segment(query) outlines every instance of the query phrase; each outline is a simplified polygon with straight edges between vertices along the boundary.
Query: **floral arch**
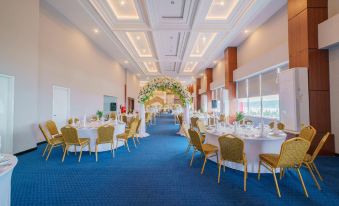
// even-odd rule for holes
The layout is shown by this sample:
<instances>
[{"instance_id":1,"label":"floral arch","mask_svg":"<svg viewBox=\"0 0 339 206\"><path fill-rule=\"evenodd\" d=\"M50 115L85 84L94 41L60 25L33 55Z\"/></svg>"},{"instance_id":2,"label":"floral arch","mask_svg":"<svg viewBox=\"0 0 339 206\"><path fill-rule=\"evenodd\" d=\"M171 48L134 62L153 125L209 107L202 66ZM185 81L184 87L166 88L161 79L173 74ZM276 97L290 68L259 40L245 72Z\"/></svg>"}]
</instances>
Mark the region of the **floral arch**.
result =
<instances>
[{"instance_id":1,"label":"floral arch","mask_svg":"<svg viewBox=\"0 0 339 206\"><path fill-rule=\"evenodd\" d=\"M149 82L143 87L139 93L138 99L139 103L145 104L153 95L154 91L159 90L163 91L168 90L172 91L175 94L179 97L181 101L185 106L191 102L191 96L188 90L178 81L174 79L167 77L159 77L154 79Z\"/></svg>"},{"instance_id":2,"label":"floral arch","mask_svg":"<svg viewBox=\"0 0 339 206\"><path fill-rule=\"evenodd\" d=\"M169 90L179 97L182 103L185 107L184 112L184 120L188 125L189 123L189 109L191 101L192 101L191 96L187 88L186 88L178 81L172 78L166 77L159 77L150 81L140 90L138 98L138 102L140 103L140 112L141 122L139 136L141 137L145 137L149 135L146 131L145 118L145 103L152 97L154 92L157 90L166 91L164 90Z\"/></svg>"}]
</instances>

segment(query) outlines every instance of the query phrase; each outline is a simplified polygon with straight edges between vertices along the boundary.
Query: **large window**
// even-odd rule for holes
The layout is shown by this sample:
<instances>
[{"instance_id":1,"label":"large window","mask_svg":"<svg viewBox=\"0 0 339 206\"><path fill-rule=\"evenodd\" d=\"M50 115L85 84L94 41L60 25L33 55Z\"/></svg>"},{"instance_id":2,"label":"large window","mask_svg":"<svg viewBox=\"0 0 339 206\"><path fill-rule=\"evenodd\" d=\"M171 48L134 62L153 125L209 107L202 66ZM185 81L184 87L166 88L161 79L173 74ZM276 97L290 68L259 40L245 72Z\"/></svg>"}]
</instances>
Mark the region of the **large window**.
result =
<instances>
[{"instance_id":1,"label":"large window","mask_svg":"<svg viewBox=\"0 0 339 206\"><path fill-rule=\"evenodd\" d=\"M241 81L237 82L237 101L238 111L244 112L246 116L253 120L258 121L261 119L267 120L270 119L280 119L279 108L279 100L278 83L277 79L279 71L282 69L278 68L269 71L249 78Z\"/></svg>"}]
</instances>

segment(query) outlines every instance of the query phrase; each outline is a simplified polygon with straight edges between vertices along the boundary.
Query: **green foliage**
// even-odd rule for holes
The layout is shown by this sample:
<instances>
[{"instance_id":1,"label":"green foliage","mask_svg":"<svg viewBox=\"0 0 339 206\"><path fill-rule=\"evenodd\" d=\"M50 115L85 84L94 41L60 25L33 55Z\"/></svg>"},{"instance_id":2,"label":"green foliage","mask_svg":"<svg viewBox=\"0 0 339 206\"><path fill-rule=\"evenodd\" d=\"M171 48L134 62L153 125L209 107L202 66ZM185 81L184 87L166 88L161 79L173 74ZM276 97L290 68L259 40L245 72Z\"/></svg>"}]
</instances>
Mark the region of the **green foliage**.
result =
<instances>
[{"instance_id":1,"label":"green foliage","mask_svg":"<svg viewBox=\"0 0 339 206\"><path fill-rule=\"evenodd\" d=\"M98 110L96 113L96 114L99 118L100 119L101 119L103 115L103 111Z\"/></svg>"},{"instance_id":2,"label":"green foliage","mask_svg":"<svg viewBox=\"0 0 339 206\"><path fill-rule=\"evenodd\" d=\"M244 120L245 116L243 112L237 112L236 115L236 121L239 122L243 120Z\"/></svg>"}]
</instances>

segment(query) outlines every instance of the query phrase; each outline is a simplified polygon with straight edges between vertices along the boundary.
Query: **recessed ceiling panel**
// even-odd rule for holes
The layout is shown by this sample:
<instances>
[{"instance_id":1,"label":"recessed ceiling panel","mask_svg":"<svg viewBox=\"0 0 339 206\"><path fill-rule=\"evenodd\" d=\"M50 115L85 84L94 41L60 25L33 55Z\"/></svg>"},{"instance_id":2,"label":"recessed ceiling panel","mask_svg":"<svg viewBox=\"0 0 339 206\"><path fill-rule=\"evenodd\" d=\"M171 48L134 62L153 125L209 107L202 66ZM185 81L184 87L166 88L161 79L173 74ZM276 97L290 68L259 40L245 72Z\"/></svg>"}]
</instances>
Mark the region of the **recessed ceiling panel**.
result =
<instances>
[{"instance_id":1,"label":"recessed ceiling panel","mask_svg":"<svg viewBox=\"0 0 339 206\"><path fill-rule=\"evenodd\" d=\"M183 71L189 73L189 72L193 72L196 66L197 66L197 62L187 62Z\"/></svg>"},{"instance_id":2,"label":"recessed ceiling panel","mask_svg":"<svg viewBox=\"0 0 339 206\"><path fill-rule=\"evenodd\" d=\"M213 0L213 1L210 6L210 7L206 16L206 20L226 20L229 16L237 4L239 0Z\"/></svg>"},{"instance_id":3,"label":"recessed ceiling panel","mask_svg":"<svg viewBox=\"0 0 339 206\"><path fill-rule=\"evenodd\" d=\"M157 66L155 62L144 62L144 65L147 71L151 73L155 73L158 72Z\"/></svg>"},{"instance_id":4,"label":"recessed ceiling panel","mask_svg":"<svg viewBox=\"0 0 339 206\"><path fill-rule=\"evenodd\" d=\"M193 48L191 52L190 57L202 57L205 53L209 46L212 42L214 39L216 35L216 33L204 32L199 32L199 33L195 42Z\"/></svg>"},{"instance_id":5,"label":"recessed ceiling panel","mask_svg":"<svg viewBox=\"0 0 339 206\"><path fill-rule=\"evenodd\" d=\"M135 4L134 0L107 0L107 1L111 8L117 19L122 20L138 20L139 18L139 17Z\"/></svg>"},{"instance_id":6,"label":"recessed ceiling panel","mask_svg":"<svg viewBox=\"0 0 339 206\"><path fill-rule=\"evenodd\" d=\"M129 40L133 46L139 57L152 57L152 52L150 48L150 45L146 36L145 32L126 32L126 36L127 35Z\"/></svg>"},{"instance_id":7,"label":"recessed ceiling panel","mask_svg":"<svg viewBox=\"0 0 339 206\"><path fill-rule=\"evenodd\" d=\"M185 5L186 0L160 0L162 1L157 0L160 2L156 5L158 5L159 14L161 15L161 18L183 18Z\"/></svg>"}]
</instances>

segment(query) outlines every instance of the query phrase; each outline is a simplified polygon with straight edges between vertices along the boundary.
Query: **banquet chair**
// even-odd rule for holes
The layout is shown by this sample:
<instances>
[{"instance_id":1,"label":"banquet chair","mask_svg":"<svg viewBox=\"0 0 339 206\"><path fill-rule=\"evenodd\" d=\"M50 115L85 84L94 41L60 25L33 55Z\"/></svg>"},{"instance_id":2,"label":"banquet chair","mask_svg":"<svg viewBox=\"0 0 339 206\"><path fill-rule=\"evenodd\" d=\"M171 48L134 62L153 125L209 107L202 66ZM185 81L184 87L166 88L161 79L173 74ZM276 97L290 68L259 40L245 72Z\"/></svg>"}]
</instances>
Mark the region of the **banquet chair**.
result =
<instances>
[{"instance_id":1,"label":"banquet chair","mask_svg":"<svg viewBox=\"0 0 339 206\"><path fill-rule=\"evenodd\" d=\"M60 134L54 121L50 120L49 120L47 121L46 122L46 127L52 137L52 138L57 137L62 137L62 134Z\"/></svg>"},{"instance_id":2,"label":"banquet chair","mask_svg":"<svg viewBox=\"0 0 339 206\"><path fill-rule=\"evenodd\" d=\"M191 141L190 136L188 131L189 127L187 124L183 124L182 126L183 132L184 130L184 135L188 143L187 149L186 149L185 153L186 155L189 151L191 147L192 146L193 146Z\"/></svg>"},{"instance_id":3,"label":"banquet chair","mask_svg":"<svg viewBox=\"0 0 339 206\"><path fill-rule=\"evenodd\" d=\"M140 135L140 130L141 120L138 116L136 119L136 121L138 121L137 127L136 130L136 139L139 145L140 143L139 139Z\"/></svg>"},{"instance_id":4,"label":"banquet chair","mask_svg":"<svg viewBox=\"0 0 339 206\"><path fill-rule=\"evenodd\" d=\"M221 114L219 117L218 123L219 121L221 123L226 121L226 117L225 114Z\"/></svg>"},{"instance_id":5,"label":"banquet chair","mask_svg":"<svg viewBox=\"0 0 339 206\"><path fill-rule=\"evenodd\" d=\"M115 112L111 112L109 116L112 120L116 120L116 116L117 117Z\"/></svg>"},{"instance_id":6,"label":"banquet chair","mask_svg":"<svg viewBox=\"0 0 339 206\"><path fill-rule=\"evenodd\" d=\"M269 123L270 130L271 129L273 129L275 125L275 121L274 123L273 121Z\"/></svg>"},{"instance_id":7,"label":"banquet chair","mask_svg":"<svg viewBox=\"0 0 339 206\"><path fill-rule=\"evenodd\" d=\"M100 126L97 131L98 131L98 136L96 140L95 152L96 158L96 163L98 160L98 145L103 144L107 144L107 143L111 144L111 152L113 157L115 157L114 146L114 127L111 125L102 125L104 126Z\"/></svg>"},{"instance_id":8,"label":"banquet chair","mask_svg":"<svg viewBox=\"0 0 339 206\"><path fill-rule=\"evenodd\" d=\"M281 197L280 191L275 173L277 168L283 168L283 170L288 168L292 168L296 170L298 174L300 180L306 197L308 197L308 193L303 180L302 176L300 172L300 168L302 164L310 145L310 142L298 137L288 140L282 144L280 154L261 154L259 155L258 180L260 180L260 169L261 165L262 165L272 172L277 192L278 196Z\"/></svg>"},{"instance_id":9,"label":"banquet chair","mask_svg":"<svg viewBox=\"0 0 339 206\"><path fill-rule=\"evenodd\" d=\"M285 124L284 124L280 122L278 123L277 124L277 129L280 130L284 130L285 128Z\"/></svg>"},{"instance_id":10,"label":"banquet chair","mask_svg":"<svg viewBox=\"0 0 339 206\"><path fill-rule=\"evenodd\" d=\"M205 131L206 133L206 128L202 120L198 120L197 123L197 127L199 132L201 136L201 141L204 142L206 137Z\"/></svg>"},{"instance_id":11,"label":"banquet chair","mask_svg":"<svg viewBox=\"0 0 339 206\"><path fill-rule=\"evenodd\" d=\"M138 123L138 121L134 120L131 124L130 128L128 129L123 133L116 136L118 141L123 141L125 146L127 147L128 152L130 152L129 146L128 144L128 140L132 138L134 143L135 148L137 148L135 141L136 131Z\"/></svg>"},{"instance_id":12,"label":"banquet chair","mask_svg":"<svg viewBox=\"0 0 339 206\"><path fill-rule=\"evenodd\" d=\"M47 143L47 144L42 155L43 157L48 149L48 154L46 158L47 161L50 155L50 154L54 147L62 146L64 150L64 141L62 136L58 136L53 138L49 138L46 132L42 126L43 125L39 124L39 128L43 135Z\"/></svg>"},{"instance_id":13,"label":"banquet chair","mask_svg":"<svg viewBox=\"0 0 339 206\"><path fill-rule=\"evenodd\" d=\"M197 117L191 117L190 121L191 119L191 128L197 128L197 123L196 122L200 119Z\"/></svg>"},{"instance_id":14,"label":"banquet chair","mask_svg":"<svg viewBox=\"0 0 339 206\"><path fill-rule=\"evenodd\" d=\"M221 155L218 170L218 185L220 182L220 174L221 166L224 165L224 170L225 172L225 168L224 161L228 161L243 164L244 168L244 191L246 192L247 171L247 163L246 156L244 152L244 144L243 140L230 134L226 135L225 135L218 138L220 149L220 153Z\"/></svg>"},{"instance_id":15,"label":"banquet chair","mask_svg":"<svg viewBox=\"0 0 339 206\"><path fill-rule=\"evenodd\" d=\"M311 144L316 134L316 129L313 127L309 125L310 126L304 126L301 130L299 134L299 138L300 137L310 142Z\"/></svg>"},{"instance_id":16,"label":"banquet chair","mask_svg":"<svg viewBox=\"0 0 339 206\"><path fill-rule=\"evenodd\" d=\"M330 135L330 134L328 131L323 137L319 143L318 144L315 150L312 155L310 154L306 154L305 159L304 157L303 163L308 169L315 183L319 190L321 190L321 188L313 172L313 170L316 172L320 180L323 181L323 179L320 174L314 162L314 161L317 157L320 151L323 147L325 144L327 140Z\"/></svg>"},{"instance_id":17,"label":"banquet chair","mask_svg":"<svg viewBox=\"0 0 339 206\"><path fill-rule=\"evenodd\" d=\"M195 130L191 128L188 130L191 141L194 148L190 164L190 168L192 165L193 161L195 153L195 152L199 151L200 153L204 155L204 162L202 167L201 174L203 174L207 158L215 156L217 157L217 163L219 162L218 157L218 147L214 145L210 144L203 144L201 141L201 139L199 133Z\"/></svg>"},{"instance_id":18,"label":"banquet chair","mask_svg":"<svg viewBox=\"0 0 339 206\"><path fill-rule=\"evenodd\" d=\"M73 145L76 153L76 146L80 146L80 154L78 160L79 163L81 161L82 153L82 149L87 146L88 146L88 150L90 155L91 155L90 143L90 139L88 138L80 138L78 135L77 129L71 126L68 125L60 129L64 138L64 142L65 146L62 162L64 162L64 159L69 147Z\"/></svg>"},{"instance_id":19,"label":"banquet chair","mask_svg":"<svg viewBox=\"0 0 339 206\"><path fill-rule=\"evenodd\" d=\"M71 124L69 125L73 124L73 118L69 118L68 120L68 124ZM78 118L74 118L74 122L75 124L80 121L79 120Z\"/></svg>"},{"instance_id":20,"label":"banquet chair","mask_svg":"<svg viewBox=\"0 0 339 206\"><path fill-rule=\"evenodd\" d=\"M150 112L146 112L145 117L145 122L148 127L151 123L151 113Z\"/></svg>"},{"instance_id":21,"label":"banquet chair","mask_svg":"<svg viewBox=\"0 0 339 206\"><path fill-rule=\"evenodd\" d=\"M121 114L121 121L125 123L127 127L128 123L127 115L123 114L122 116Z\"/></svg>"}]
</instances>

